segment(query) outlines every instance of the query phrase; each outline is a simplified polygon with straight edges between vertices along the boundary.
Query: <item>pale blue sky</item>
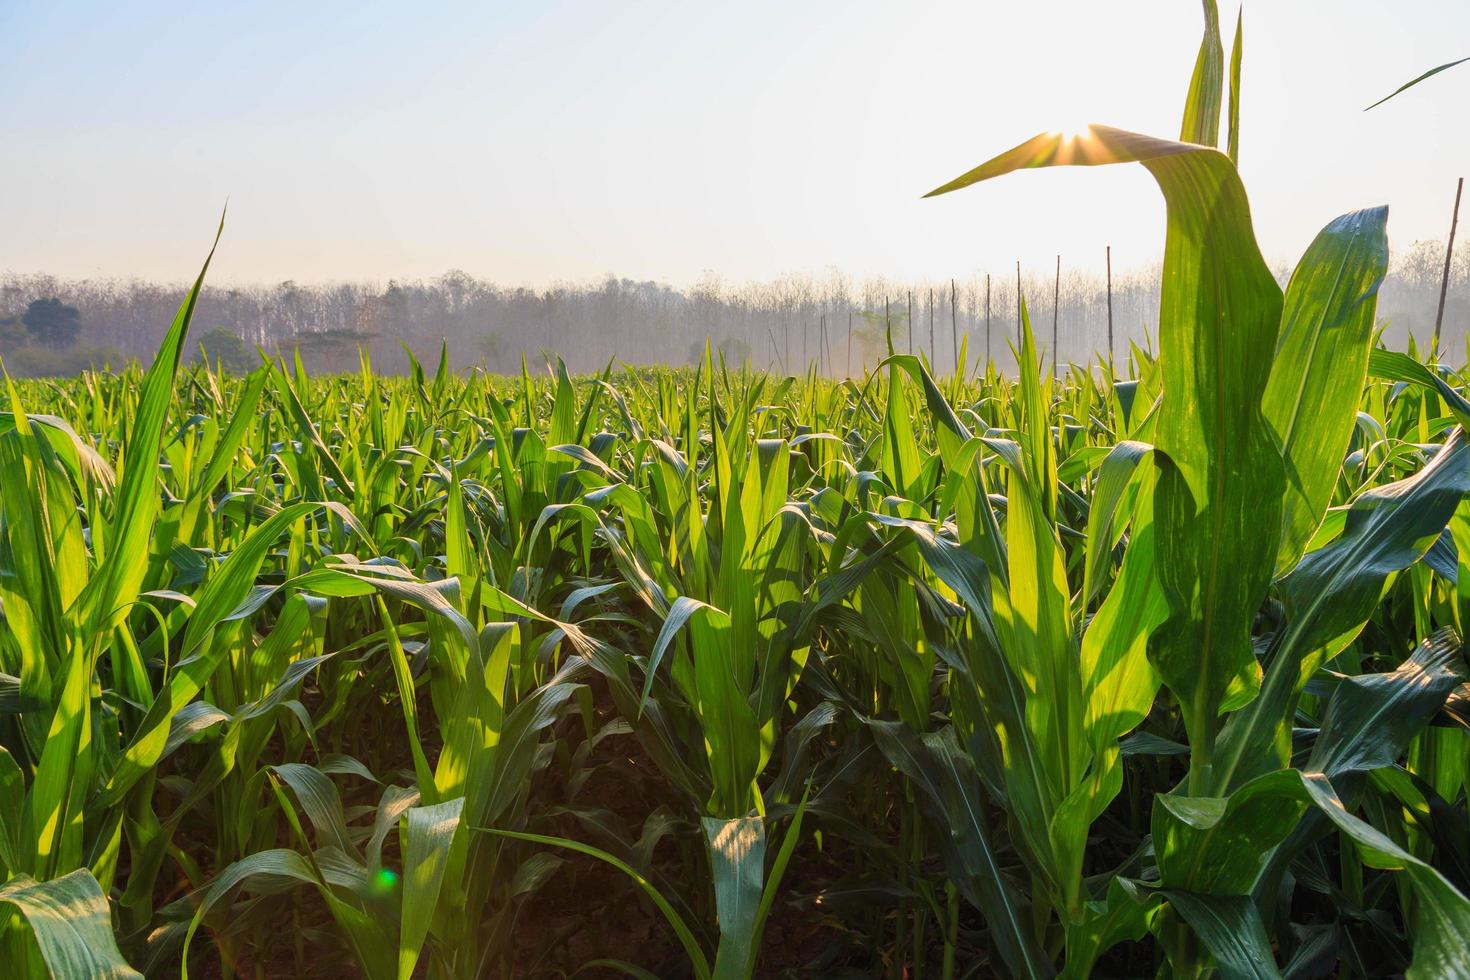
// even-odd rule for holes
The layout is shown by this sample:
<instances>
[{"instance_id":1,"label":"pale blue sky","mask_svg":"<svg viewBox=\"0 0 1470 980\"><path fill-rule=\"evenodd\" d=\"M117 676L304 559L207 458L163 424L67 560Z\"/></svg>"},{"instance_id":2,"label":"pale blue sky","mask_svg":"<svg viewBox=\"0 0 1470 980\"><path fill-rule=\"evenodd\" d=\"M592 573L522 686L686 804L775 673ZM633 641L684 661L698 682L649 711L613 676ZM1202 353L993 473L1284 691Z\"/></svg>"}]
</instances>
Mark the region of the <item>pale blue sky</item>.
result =
<instances>
[{"instance_id":1,"label":"pale blue sky","mask_svg":"<svg viewBox=\"0 0 1470 980\"><path fill-rule=\"evenodd\" d=\"M1195 0L1013 0L963 3L821 0L727 4L656 2L436 3L257 2L199 3L0 0L0 128L0 271L185 279L196 269L225 197L231 213L213 279L256 282L434 276L452 268L509 283L619 275L688 284L710 269L734 281L835 266L856 276L943 277L1009 269L1016 259L1047 269L1059 250L1067 267L1098 267L1109 243L1119 266L1142 265L1160 253L1163 204L1141 168L1025 174L932 201L920 194L1039 130L1089 120L1173 136L1201 25ZM1263 248L1272 263L1295 258L1322 224L1345 210L1388 202L1395 246L1446 235L1454 179L1470 168L1470 65L1367 114L1360 109L1421 70L1470 53L1470 4L1462 0L1259 0L1247 5L1242 166ZM1221 3L1232 28L1236 4Z\"/></svg>"}]
</instances>

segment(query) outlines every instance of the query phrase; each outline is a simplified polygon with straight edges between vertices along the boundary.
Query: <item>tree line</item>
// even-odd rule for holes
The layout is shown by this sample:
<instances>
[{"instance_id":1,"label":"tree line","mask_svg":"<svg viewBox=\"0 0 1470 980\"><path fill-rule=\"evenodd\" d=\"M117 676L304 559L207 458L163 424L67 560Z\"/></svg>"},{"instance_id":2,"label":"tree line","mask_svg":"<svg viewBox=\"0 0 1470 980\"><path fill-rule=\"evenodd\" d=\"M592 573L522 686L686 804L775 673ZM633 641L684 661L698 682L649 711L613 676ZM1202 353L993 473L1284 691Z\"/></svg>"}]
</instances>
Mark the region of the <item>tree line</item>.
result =
<instances>
[{"instance_id":1,"label":"tree line","mask_svg":"<svg viewBox=\"0 0 1470 980\"><path fill-rule=\"evenodd\" d=\"M195 315L195 345L233 371L258 363L257 347L269 352L299 350L309 369L331 371L356 370L359 348L367 352L375 371L404 372L410 351L423 360L435 360L443 343L454 366L509 373L554 351L575 371L595 371L614 358L631 363L691 363L702 355L706 340L732 361L790 373L812 366L829 375L860 374L884 356L890 335L895 349L923 351L942 372L952 371L963 340L971 367L989 352L1002 367L1014 366L1011 347L1019 320L1016 269L932 280L854 279L839 272L788 275L771 281L732 283L710 273L688 288L608 276L600 281L511 288L455 271L424 281L205 287ZM151 357L171 320L185 286L136 280L64 279L43 275L0 274L0 354L11 374L53 375ZM1043 354L1065 363L1086 361L1107 350L1110 318L1116 355L1126 355L1130 342L1147 346L1158 312L1158 266L1113 275L1111 297L1103 277L1064 268L1062 272L1020 269L1020 292ZM1425 343L1432 329L1443 267L1443 244L1421 241L1397 255L1381 292L1379 310L1389 342L1401 346L1410 334ZM1470 251L1462 251L1454 263L1443 337L1453 353L1463 348L1470 319Z\"/></svg>"}]
</instances>

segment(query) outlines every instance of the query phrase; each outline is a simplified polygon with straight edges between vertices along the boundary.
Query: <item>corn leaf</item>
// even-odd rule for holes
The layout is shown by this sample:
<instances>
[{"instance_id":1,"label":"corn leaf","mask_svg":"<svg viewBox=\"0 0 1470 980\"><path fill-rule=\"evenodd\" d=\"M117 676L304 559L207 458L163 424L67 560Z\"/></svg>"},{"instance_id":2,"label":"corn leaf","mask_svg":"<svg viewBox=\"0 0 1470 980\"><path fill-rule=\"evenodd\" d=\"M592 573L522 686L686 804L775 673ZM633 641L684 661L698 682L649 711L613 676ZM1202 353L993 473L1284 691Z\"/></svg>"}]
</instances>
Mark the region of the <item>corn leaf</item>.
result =
<instances>
[{"instance_id":1,"label":"corn leaf","mask_svg":"<svg viewBox=\"0 0 1470 980\"><path fill-rule=\"evenodd\" d=\"M1263 404L1265 415L1282 446L1287 481L1276 573L1285 573L1299 559L1328 506L1356 419L1375 326L1376 296L1388 267L1387 208L1378 208L1342 215L1321 231L1298 264L1287 287L1280 334Z\"/></svg>"},{"instance_id":2,"label":"corn leaf","mask_svg":"<svg viewBox=\"0 0 1470 980\"><path fill-rule=\"evenodd\" d=\"M402 916L398 955L398 979L408 980L412 975L440 899L441 888L449 860L450 848L459 828L464 799L458 798L435 805L410 808L405 814L403 832L404 876Z\"/></svg>"},{"instance_id":3,"label":"corn leaf","mask_svg":"<svg viewBox=\"0 0 1470 980\"><path fill-rule=\"evenodd\" d=\"M113 935L110 908L96 880L89 871L79 870L49 881L38 882L25 875L18 876L0 886L0 904L8 906L23 917L33 936L50 975L59 978L97 978L101 980L119 980L143 977L123 959Z\"/></svg>"}]
</instances>

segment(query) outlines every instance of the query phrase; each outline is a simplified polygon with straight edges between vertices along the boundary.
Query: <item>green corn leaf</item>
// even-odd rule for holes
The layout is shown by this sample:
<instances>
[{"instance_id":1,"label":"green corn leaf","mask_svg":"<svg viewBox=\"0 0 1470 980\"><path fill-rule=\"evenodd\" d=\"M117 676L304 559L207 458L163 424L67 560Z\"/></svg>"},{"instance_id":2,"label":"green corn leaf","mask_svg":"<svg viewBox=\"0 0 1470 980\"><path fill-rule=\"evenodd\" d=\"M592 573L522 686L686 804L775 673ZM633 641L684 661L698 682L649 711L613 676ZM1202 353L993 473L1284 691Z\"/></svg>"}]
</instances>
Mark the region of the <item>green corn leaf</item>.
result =
<instances>
[{"instance_id":1,"label":"green corn leaf","mask_svg":"<svg viewBox=\"0 0 1470 980\"><path fill-rule=\"evenodd\" d=\"M740 980L751 973L756 955L754 941L762 892L766 838L764 817L754 816L732 819L705 817L702 822L709 848L720 937L712 975L715 980Z\"/></svg>"},{"instance_id":2,"label":"green corn leaf","mask_svg":"<svg viewBox=\"0 0 1470 980\"><path fill-rule=\"evenodd\" d=\"M679 596L671 604L648 658L645 674L645 680L638 706L640 717L648 702L659 666L672 643L693 616L708 605L688 596Z\"/></svg>"},{"instance_id":3,"label":"green corn leaf","mask_svg":"<svg viewBox=\"0 0 1470 980\"><path fill-rule=\"evenodd\" d=\"M375 596L374 601L387 638L389 657L395 680L416 778L421 790L428 790L434 786L432 769L425 754L419 732L414 678L398 631L381 596Z\"/></svg>"},{"instance_id":4,"label":"green corn leaf","mask_svg":"<svg viewBox=\"0 0 1470 980\"><path fill-rule=\"evenodd\" d=\"M1088 624L1081 643L1080 659L1082 702L1085 706L1087 737L1097 760L1104 760L1118 739L1140 724L1153 704L1161 680L1147 655L1148 640L1167 618L1168 606L1157 582L1154 509L1152 489L1154 474L1146 469L1139 477L1140 487L1130 525L1131 535L1120 572L1102 604ZM1093 498L1095 502L1105 494L1105 472ZM1095 520L1110 522L1108 515L1099 515ZM1126 446L1143 444L1120 443L1114 453ZM1093 541L1089 522L1089 546Z\"/></svg>"},{"instance_id":5,"label":"green corn leaf","mask_svg":"<svg viewBox=\"0 0 1470 980\"><path fill-rule=\"evenodd\" d=\"M1342 215L1321 231L1298 264L1287 287L1280 334L1263 404L1265 415L1282 446L1287 478L1281 541L1276 560L1276 574L1285 573L1299 559L1330 502L1356 418L1375 326L1376 298L1388 266L1387 208L1378 208Z\"/></svg>"},{"instance_id":6,"label":"green corn leaf","mask_svg":"<svg viewBox=\"0 0 1470 980\"><path fill-rule=\"evenodd\" d=\"M716 814L746 813L760 805L755 781L760 764L760 740L758 723L738 674L730 619L722 612L708 606L690 620L690 636L695 665L694 672L696 707L702 722L714 785L710 809Z\"/></svg>"},{"instance_id":7,"label":"green corn leaf","mask_svg":"<svg viewBox=\"0 0 1470 980\"><path fill-rule=\"evenodd\" d=\"M480 575L477 556L469 529L464 490L458 466L451 466L445 517L446 568L449 574L464 581L477 581Z\"/></svg>"},{"instance_id":8,"label":"green corn leaf","mask_svg":"<svg viewBox=\"0 0 1470 980\"><path fill-rule=\"evenodd\" d=\"M431 806L410 808L405 815L403 833L404 876L401 925L398 956L398 980L410 980L439 902L441 887L449 860L450 848L458 830L464 801L462 797Z\"/></svg>"},{"instance_id":9,"label":"green corn leaf","mask_svg":"<svg viewBox=\"0 0 1470 980\"><path fill-rule=\"evenodd\" d=\"M1241 69L1243 53L1243 6L1237 15L1237 24L1230 55L1228 118L1228 148L1227 153L1233 163L1239 167L1240 107L1241 97Z\"/></svg>"},{"instance_id":10,"label":"green corn leaf","mask_svg":"<svg viewBox=\"0 0 1470 980\"><path fill-rule=\"evenodd\" d=\"M335 846L346 854L356 856L356 850L349 840L345 816L338 791L330 779L314 766L302 763L288 763L270 767L270 771L279 776L293 791L314 828L318 847Z\"/></svg>"},{"instance_id":11,"label":"green corn leaf","mask_svg":"<svg viewBox=\"0 0 1470 980\"><path fill-rule=\"evenodd\" d=\"M1395 764L1411 741L1438 713L1452 691L1466 679L1461 640L1448 626L1422 642L1411 657L1394 670L1353 676L1343 676L1336 682L1306 769L1335 777L1346 772L1375 770Z\"/></svg>"},{"instance_id":12,"label":"green corn leaf","mask_svg":"<svg viewBox=\"0 0 1470 980\"><path fill-rule=\"evenodd\" d=\"M549 683L518 703L507 717L494 752L478 754L466 783L467 790L466 811L475 820L493 821L500 819L514 798L523 791L534 764L539 733L556 721L563 706L576 692L579 685L571 683Z\"/></svg>"},{"instance_id":13,"label":"green corn leaf","mask_svg":"<svg viewBox=\"0 0 1470 980\"><path fill-rule=\"evenodd\" d=\"M1194 751L1192 778L1207 779L1216 717L1230 687L1241 684L1249 693L1259 673L1251 648L1250 627L1270 579L1276 548L1259 529L1277 527L1283 482L1281 457L1260 409L1268 365L1261 352L1273 350L1282 296L1261 259L1250 227L1248 206L1232 164L1214 152L1160 157L1148 165L1164 189L1169 211L1160 333L1165 393L1158 416L1155 443L1166 460L1159 473L1154 510L1158 577L1170 607L1170 619L1151 639L1150 653L1164 680L1180 699Z\"/></svg>"},{"instance_id":14,"label":"green corn leaf","mask_svg":"<svg viewBox=\"0 0 1470 980\"><path fill-rule=\"evenodd\" d=\"M992 591L998 638L1014 672L1027 689L1026 721L1036 745L1041 749L1052 795L1061 797L1077 782L1087 763L1081 722L1084 716L1080 676L1075 668L1076 655L1063 549L1056 527L1047 515L1046 489L1037 482L1055 483L1054 473L1036 472L1049 467L1048 462L1031 460L1030 453L1016 454L1014 445L992 440L987 442L1009 466L1006 539L1009 591Z\"/></svg>"},{"instance_id":15,"label":"green corn leaf","mask_svg":"<svg viewBox=\"0 0 1470 980\"><path fill-rule=\"evenodd\" d=\"M1272 980L1281 976L1275 964L1269 940L1258 910L1248 897L1229 895L1203 895L1166 888L1162 893L1213 955L1218 976L1225 980Z\"/></svg>"},{"instance_id":16,"label":"green corn leaf","mask_svg":"<svg viewBox=\"0 0 1470 980\"><path fill-rule=\"evenodd\" d=\"M375 810L373 830L366 847L367 868L373 872L382 868L382 847L391 831L399 825L400 819L409 809L418 805L421 798L418 790L395 786L386 786Z\"/></svg>"},{"instance_id":17,"label":"green corn leaf","mask_svg":"<svg viewBox=\"0 0 1470 980\"><path fill-rule=\"evenodd\" d=\"M1439 536L1470 489L1470 441L1458 426L1427 467L1408 479L1363 493L1347 510L1342 535L1309 554L1280 584L1290 619L1269 666L1259 697L1230 719L1221 735L1214 785L1223 790L1239 786L1252 777L1282 765L1288 752L1289 724L1296 696L1317 666L1341 650L1360 631L1377 605L1387 578L1415 563Z\"/></svg>"},{"instance_id":18,"label":"green corn leaf","mask_svg":"<svg viewBox=\"0 0 1470 980\"><path fill-rule=\"evenodd\" d=\"M1470 975L1470 953L1462 942L1466 929L1470 929L1470 901L1430 864L1410 853L1378 829L1348 811L1326 774L1284 769L1257 778L1228 798L1177 798L1163 805L1169 813L1155 828L1166 832L1167 841L1156 840L1156 846L1171 852L1176 868L1186 878L1236 885L1248 876L1244 872L1259 868L1267 851L1286 837L1305 806L1315 807L1355 846L1361 859L1370 867L1403 873L1405 886L1415 894L1409 926L1415 956L1407 977L1420 978ZM1223 874L1202 862L1233 859L1243 867ZM1193 919L1190 923L1218 956L1224 945L1211 942ZM1215 925L1202 918L1203 929L1213 931ZM1249 902L1242 894L1233 905ZM1156 820L1161 818L1160 807L1155 809Z\"/></svg>"},{"instance_id":19,"label":"green corn leaf","mask_svg":"<svg viewBox=\"0 0 1470 980\"><path fill-rule=\"evenodd\" d=\"M1408 89L1413 87L1439 73L1456 66L1470 61L1470 56L1438 66L1402 85L1393 92L1369 106L1364 111L1373 109Z\"/></svg>"},{"instance_id":20,"label":"green corn leaf","mask_svg":"<svg viewBox=\"0 0 1470 980\"><path fill-rule=\"evenodd\" d=\"M1204 34L1196 60L1187 95L1180 137L1181 142L1213 147L1218 145L1225 67L1217 0L1203 0L1205 23Z\"/></svg>"},{"instance_id":21,"label":"green corn leaf","mask_svg":"<svg viewBox=\"0 0 1470 980\"><path fill-rule=\"evenodd\" d=\"M232 715L205 701L195 701L187 704L177 711L170 720L169 734L161 758L167 758L197 735L220 724L229 722L233 719Z\"/></svg>"},{"instance_id":22,"label":"green corn leaf","mask_svg":"<svg viewBox=\"0 0 1470 980\"><path fill-rule=\"evenodd\" d=\"M791 823L784 836L762 890L758 907L755 914L754 933L750 943L751 951L744 976L748 980L755 976L764 929L778 894L787 868L801 836L801 830L811 791L809 782L795 809Z\"/></svg>"},{"instance_id":23,"label":"green corn leaf","mask_svg":"<svg viewBox=\"0 0 1470 980\"><path fill-rule=\"evenodd\" d=\"M251 429L259 423L256 408L264 386L270 377L269 365L262 365L249 375L232 408L233 414L225 431L216 446L207 466L191 490L178 526L179 539L187 542L195 539L199 523L210 497L225 479L232 467L238 464L240 451Z\"/></svg>"},{"instance_id":24,"label":"green corn leaf","mask_svg":"<svg viewBox=\"0 0 1470 980\"><path fill-rule=\"evenodd\" d=\"M226 652L223 648L206 648L209 637L222 622L248 611L251 589L268 552L287 528L320 505L299 502L281 510L252 530L231 555L216 570L199 593L183 639L184 659L176 665L167 685L153 703L112 774L102 797L105 806L114 806L139 779L146 775L165 749L172 715L200 691Z\"/></svg>"},{"instance_id":25,"label":"green corn leaf","mask_svg":"<svg viewBox=\"0 0 1470 980\"><path fill-rule=\"evenodd\" d=\"M707 958L699 946L691 930L656 887L629 865L605 851L571 839L529 833L476 827L478 831L508 838L574 851L604 862L628 875L650 899L672 927L690 961L697 980L710 980L712 976Z\"/></svg>"},{"instance_id":26,"label":"green corn leaf","mask_svg":"<svg viewBox=\"0 0 1470 980\"><path fill-rule=\"evenodd\" d=\"M1295 827L1306 807L1306 800L1291 800L1290 791L1296 784L1296 774L1286 769L1256 777L1226 798L1185 795L1180 791L1155 796L1152 827L1161 883L1168 888L1209 895L1248 895L1272 851Z\"/></svg>"},{"instance_id":27,"label":"green corn leaf","mask_svg":"<svg viewBox=\"0 0 1470 980\"><path fill-rule=\"evenodd\" d=\"M987 920L997 949L1012 974L1019 977L1049 977L1055 972L1027 925L1030 912L999 864L981 808L981 792L973 764L959 747L951 730L921 737L900 723L866 719L866 723L889 762L923 791L949 832L943 836L952 874Z\"/></svg>"},{"instance_id":28,"label":"green corn leaf","mask_svg":"<svg viewBox=\"0 0 1470 980\"><path fill-rule=\"evenodd\" d=\"M882 471L896 492L912 499L923 494L920 489L921 460L913 432L913 420L898 365L891 365L888 379L887 404L883 432Z\"/></svg>"},{"instance_id":29,"label":"green corn leaf","mask_svg":"<svg viewBox=\"0 0 1470 980\"><path fill-rule=\"evenodd\" d=\"M296 385L284 370L276 366L272 370L279 392L284 395L285 406L298 427L298 437L305 446L309 446L314 460L321 465L336 484L337 492L350 499L355 492L351 482L335 457L322 438L318 428L303 404ZM313 481L316 485L310 488L317 499L327 499L325 488L319 481Z\"/></svg>"},{"instance_id":30,"label":"green corn leaf","mask_svg":"<svg viewBox=\"0 0 1470 980\"><path fill-rule=\"evenodd\" d=\"M566 864L565 859L543 852L539 852L529 857L518 866L510 885L510 895L515 896L534 894Z\"/></svg>"},{"instance_id":31,"label":"green corn leaf","mask_svg":"<svg viewBox=\"0 0 1470 980\"><path fill-rule=\"evenodd\" d=\"M1210 777L1218 713L1228 693L1236 703L1249 699L1260 676L1251 648L1250 627L1266 591L1275 561L1276 543L1263 540L1260 527L1277 528L1285 477L1279 448L1262 412L1262 400L1280 320L1283 298L1256 245L1245 194L1232 162L1218 151L1095 126L1078 140L1044 133L930 193L940 194L1021 168L1142 161L1163 190L1168 211L1159 335L1164 392L1153 439L1161 456L1155 506L1158 577L1171 611L1167 624L1155 633L1149 654L1180 701L1194 752L1190 778L1202 787Z\"/></svg>"},{"instance_id":32,"label":"green corn leaf","mask_svg":"<svg viewBox=\"0 0 1470 980\"><path fill-rule=\"evenodd\" d=\"M100 980L141 979L142 975L130 967L121 955L113 935L110 909L98 883L89 871L79 870L50 881L38 882L25 875L18 876L0 886L0 903L13 909L23 918L33 935L50 975L56 978L96 978Z\"/></svg>"},{"instance_id":33,"label":"green corn leaf","mask_svg":"<svg viewBox=\"0 0 1470 980\"><path fill-rule=\"evenodd\" d=\"M1446 381L1442 374L1421 363L1407 354L1378 348L1370 353L1368 370L1369 376L1377 379L1412 383L1436 391L1462 427L1470 427L1470 403Z\"/></svg>"},{"instance_id":34,"label":"green corn leaf","mask_svg":"<svg viewBox=\"0 0 1470 980\"><path fill-rule=\"evenodd\" d=\"M319 880L311 865L300 853L287 849L272 849L252 854L230 865L197 895L198 903L185 936L181 961L181 979L188 980L188 954L195 933L213 907L240 884L257 875L286 878L302 883L316 884Z\"/></svg>"},{"instance_id":35,"label":"green corn leaf","mask_svg":"<svg viewBox=\"0 0 1470 980\"><path fill-rule=\"evenodd\" d=\"M88 635L105 636L126 614L136 598L147 567L148 543L159 508L158 480L160 444L193 313L224 226L223 214L211 249L193 285L186 294L142 384L125 451L126 464L114 496L114 517L107 531L108 557L89 581L78 600L81 612L79 619Z\"/></svg>"},{"instance_id":36,"label":"green corn leaf","mask_svg":"<svg viewBox=\"0 0 1470 980\"><path fill-rule=\"evenodd\" d=\"M0 874L11 876L18 874L20 869L29 863L30 851L29 842L21 838L25 809L25 792L24 777L19 766L8 750L0 746Z\"/></svg>"},{"instance_id":37,"label":"green corn leaf","mask_svg":"<svg viewBox=\"0 0 1470 980\"><path fill-rule=\"evenodd\" d=\"M1097 469L1097 477L1090 504L1086 535L1086 559L1082 600L1086 605L1101 592L1113 549L1127 524L1126 518L1118 520L1118 510L1128 488L1134 481L1141 464L1150 457L1154 447L1146 443L1125 439L1111 448Z\"/></svg>"},{"instance_id":38,"label":"green corn leaf","mask_svg":"<svg viewBox=\"0 0 1470 980\"><path fill-rule=\"evenodd\" d=\"M64 469L47 440L40 436L24 411L14 382L6 378L15 428L0 437L0 499L5 505L4 533L0 535L0 593L9 640L17 646L21 696L39 707L22 718L24 735L40 755L21 837L34 845L32 855L14 854L16 871L30 871L46 880L80 865L83 800L92 775L90 678L100 637L78 635L71 607L86 594L87 565L78 510Z\"/></svg>"},{"instance_id":39,"label":"green corn leaf","mask_svg":"<svg viewBox=\"0 0 1470 980\"><path fill-rule=\"evenodd\" d=\"M447 339L441 339L441 352L432 387L433 400L437 403L442 403L445 395L449 379L449 370L447 346Z\"/></svg>"},{"instance_id":40,"label":"green corn leaf","mask_svg":"<svg viewBox=\"0 0 1470 980\"><path fill-rule=\"evenodd\" d=\"M79 485L92 482L105 491L112 492L116 482L115 473L106 459L77 433L70 423L58 416L43 414L28 414L23 419L14 411L2 411L0 415L0 435L13 431L21 424L29 424L36 433L46 438L59 459L64 463Z\"/></svg>"},{"instance_id":41,"label":"green corn leaf","mask_svg":"<svg viewBox=\"0 0 1470 980\"><path fill-rule=\"evenodd\" d=\"M82 862L82 835L85 797L93 774L92 723L90 688L93 660L86 651L74 651L69 662L31 790L26 821L23 825L23 836L34 843L34 860L29 866L44 879L54 877L77 867Z\"/></svg>"},{"instance_id":42,"label":"green corn leaf","mask_svg":"<svg viewBox=\"0 0 1470 980\"><path fill-rule=\"evenodd\" d=\"M0 596L10 637L15 644L21 696L48 710L53 706L53 687L71 643L69 618L65 614L86 578L85 553L76 553L80 545L79 529L67 529L66 516L76 523L76 509L63 472L25 413L14 381L6 381L15 426L0 436L0 499L4 504L5 525L0 530ZM47 710L37 710L27 721L27 735L33 745L42 745L50 720Z\"/></svg>"},{"instance_id":43,"label":"green corn leaf","mask_svg":"<svg viewBox=\"0 0 1470 980\"><path fill-rule=\"evenodd\" d=\"M795 797L795 789L810 776L810 758L816 741L827 736L827 730L839 717L840 706L831 701L821 701L785 732L782 768L766 793L769 800L785 804Z\"/></svg>"},{"instance_id":44,"label":"green corn leaf","mask_svg":"<svg viewBox=\"0 0 1470 980\"><path fill-rule=\"evenodd\" d=\"M748 813L758 805L754 782L761 764L759 726L740 678L731 645L732 619L722 610L683 596L675 602L655 644L640 704L644 705L658 661L678 631L687 626L693 663L692 694L703 731L714 788L709 807L714 815Z\"/></svg>"},{"instance_id":45,"label":"green corn leaf","mask_svg":"<svg viewBox=\"0 0 1470 980\"><path fill-rule=\"evenodd\" d=\"M1110 879L1105 900L1088 902L1080 919L1067 925L1067 959L1060 977L1064 980L1081 980L1092 975L1093 968L1099 956L1120 942L1140 940L1146 934L1161 902L1161 896L1156 892L1147 891L1131 880L1118 876Z\"/></svg>"}]
</instances>

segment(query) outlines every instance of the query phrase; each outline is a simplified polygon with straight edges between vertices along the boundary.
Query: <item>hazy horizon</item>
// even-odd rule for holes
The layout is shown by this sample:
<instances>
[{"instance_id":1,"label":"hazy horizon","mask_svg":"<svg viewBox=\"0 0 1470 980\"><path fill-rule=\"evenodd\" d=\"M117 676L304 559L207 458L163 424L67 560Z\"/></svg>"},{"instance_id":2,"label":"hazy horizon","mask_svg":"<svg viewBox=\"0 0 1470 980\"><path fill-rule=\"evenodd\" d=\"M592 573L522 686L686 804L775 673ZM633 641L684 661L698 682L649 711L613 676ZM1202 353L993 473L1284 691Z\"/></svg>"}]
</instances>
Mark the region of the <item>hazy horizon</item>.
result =
<instances>
[{"instance_id":1,"label":"hazy horizon","mask_svg":"<svg viewBox=\"0 0 1470 980\"><path fill-rule=\"evenodd\" d=\"M216 285L430 280L452 270L504 284L588 283L609 275L688 288L712 272L731 283L838 270L852 277L920 278L1049 269L1060 252L1065 270L1100 271L1108 244L1117 270L1141 270L1157 261L1162 241L1162 199L1140 167L1034 174L924 202L921 193L1042 129L1093 120L1173 136L1201 24L1198 3L1162 0L1134 3L1127 14L1075 1L1015 6L927 4L903 17L877 3L801 7L760 2L733 13L662 4L446 5L427 12L383 4L290 6L277 2L195 10L168 3L0 8L11 54L0 65L11 149L0 158L0 269L10 274L178 282L194 275L226 197L231 214L211 278ZM1245 7L1242 168L1262 249L1273 267L1294 262L1320 226L1346 210L1387 202L1394 249L1446 236L1455 182L1470 158L1470 127L1449 124L1470 77L1454 71L1368 114L1361 109L1420 71L1470 50L1470 4L1439 0L1400 4L1384 19L1367 0L1351 0L1324 24L1319 3L1279 2ZM1237 8L1221 9L1228 39Z\"/></svg>"}]
</instances>

